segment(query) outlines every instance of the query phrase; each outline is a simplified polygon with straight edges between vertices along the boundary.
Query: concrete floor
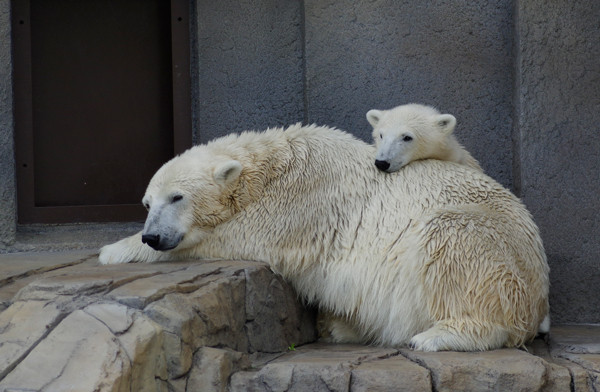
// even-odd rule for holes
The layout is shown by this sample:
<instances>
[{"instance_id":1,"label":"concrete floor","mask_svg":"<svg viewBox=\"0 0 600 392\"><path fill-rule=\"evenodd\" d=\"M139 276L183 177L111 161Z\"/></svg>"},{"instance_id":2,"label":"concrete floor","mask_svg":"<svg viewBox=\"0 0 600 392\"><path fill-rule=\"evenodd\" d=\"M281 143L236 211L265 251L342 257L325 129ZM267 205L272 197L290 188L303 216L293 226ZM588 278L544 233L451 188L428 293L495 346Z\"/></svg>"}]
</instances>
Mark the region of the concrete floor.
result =
<instances>
[{"instance_id":1,"label":"concrete floor","mask_svg":"<svg viewBox=\"0 0 600 392\"><path fill-rule=\"evenodd\" d=\"M140 231L143 227L143 223L139 222L130 222L126 223L92 223L72 224L50 225L42 224L20 225L17 230L17 241L12 245L4 247L0 247L0 253L59 251L91 249L97 250L104 245L111 243Z\"/></svg>"}]
</instances>

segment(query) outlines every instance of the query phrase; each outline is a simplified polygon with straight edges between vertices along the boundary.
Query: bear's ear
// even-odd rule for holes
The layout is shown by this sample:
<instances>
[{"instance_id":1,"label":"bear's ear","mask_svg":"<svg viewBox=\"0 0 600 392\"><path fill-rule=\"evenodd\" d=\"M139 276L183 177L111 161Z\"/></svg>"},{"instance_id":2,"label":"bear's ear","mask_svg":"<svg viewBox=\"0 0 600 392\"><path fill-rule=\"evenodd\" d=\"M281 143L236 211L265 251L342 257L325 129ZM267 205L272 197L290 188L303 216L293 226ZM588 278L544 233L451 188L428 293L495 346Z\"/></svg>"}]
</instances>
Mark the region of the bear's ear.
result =
<instances>
[{"instance_id":1,"label":"bear's ear","mask_svg":"<svg viewBox=\"0 0 600 392\"><path fill-rule=\"evenodd\" d=\"M366 117L369 123L374 127L378 124L381 119L383 112L382 111L373 109L374 110L371 110L366 113Z\"/></svg>"},{"instance_id":2,"label":"bear's ear","mask_svg":"<svg viewBox=\"0 0 600 392\"><path fill-rule=\"evenodd\" d=\"M449 114L442 114L438 116L437 115L436 122L441 132L445 134L449 134L453 132L455 128L456 124L456 119L453 115Z\"/></svg>"},{"instance_id":3,"label":"bear's ear","mask_svg":"<svg viewBox=\"0 0 600 392\"><path fill-rule=\"evenodd\" d=\"M220 184L228 184L239 177L242 169L241 163L235 160L231 160L217 166L214 171L213 176L216 182Z\"/></svg>"}]
</instances>

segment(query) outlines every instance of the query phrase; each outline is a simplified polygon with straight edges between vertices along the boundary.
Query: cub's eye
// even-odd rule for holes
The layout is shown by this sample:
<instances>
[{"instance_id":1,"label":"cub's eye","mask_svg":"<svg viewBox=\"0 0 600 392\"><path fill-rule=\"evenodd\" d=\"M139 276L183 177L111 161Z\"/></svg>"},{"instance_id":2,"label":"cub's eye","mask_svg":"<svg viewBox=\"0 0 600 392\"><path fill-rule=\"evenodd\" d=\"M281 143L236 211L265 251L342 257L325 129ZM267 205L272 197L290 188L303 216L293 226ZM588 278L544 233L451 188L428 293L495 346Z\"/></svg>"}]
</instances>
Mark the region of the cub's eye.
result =
<instances>
[{"instance_id":1,"label":"cub's eye","mask_svg":"<svg viewBox=\"0 0 600 392\"><path fill-rule=\"evenodd\" d=\"M380 139L384 138L382 137L384 136L380 133L379 137L380 135Z\"/></svg>"},{"instance_id":2,"label":"cub's eye","mask_svg":"<svg viewBox=\"0 0 600 392\"><path fill-rule=\"evenodd\" d=\"M174 203L179 201L183 199L183 196L181 195L176 195L172 196L171 202Z\"/></svg>"},{"instance_id":3,"label":"cub's eye","mask_svg":"<svg viewBox=\"0 0 600 392\"><path fill-rule=\"evenodd\" d=\"M148 210L150 209L150 207L149 203L143 203L144 207Z\"/></svg>"},{"instance_id":4,"label":"cub's eye","mask_svg":"<svg viewBox=\"0 0 600 392\"><path fill-rule=\"evenodd\" d=\"M413 140L413 137L408 135L405 135L402 140L405 142L409 142Z\"/></svg>"}]
</instances>

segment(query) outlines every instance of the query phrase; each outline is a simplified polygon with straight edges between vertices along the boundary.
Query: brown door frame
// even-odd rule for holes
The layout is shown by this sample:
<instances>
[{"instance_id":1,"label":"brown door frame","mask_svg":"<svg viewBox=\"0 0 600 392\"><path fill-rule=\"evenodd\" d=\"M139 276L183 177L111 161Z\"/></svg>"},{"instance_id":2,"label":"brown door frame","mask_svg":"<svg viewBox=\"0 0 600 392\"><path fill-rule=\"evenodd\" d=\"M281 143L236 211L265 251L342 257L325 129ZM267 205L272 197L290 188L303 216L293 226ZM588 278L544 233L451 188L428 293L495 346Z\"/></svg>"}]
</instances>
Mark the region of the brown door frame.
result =
<instances>
[{"instance_id":1,"label":"brown door frame","mask_svg":"<svg viewBox=\"0 0 600 392\"><path fill-rule=\"evenodd\" d=\"M77 206L43 207L35 205L34 181L33 122L32 98L30 4L29 0L12 0L12 8L13 48L18 48L13 51L14 103L17 185L18 223L108 222L141 221L145 215L142 207L138 204L92 205ZM191 109L190 44L190 36L189 32L190 20L189 2L185 0L171 0L171 22L173 93L173 134L174 156L192 146Z\"/></svg>"}]
</instances>

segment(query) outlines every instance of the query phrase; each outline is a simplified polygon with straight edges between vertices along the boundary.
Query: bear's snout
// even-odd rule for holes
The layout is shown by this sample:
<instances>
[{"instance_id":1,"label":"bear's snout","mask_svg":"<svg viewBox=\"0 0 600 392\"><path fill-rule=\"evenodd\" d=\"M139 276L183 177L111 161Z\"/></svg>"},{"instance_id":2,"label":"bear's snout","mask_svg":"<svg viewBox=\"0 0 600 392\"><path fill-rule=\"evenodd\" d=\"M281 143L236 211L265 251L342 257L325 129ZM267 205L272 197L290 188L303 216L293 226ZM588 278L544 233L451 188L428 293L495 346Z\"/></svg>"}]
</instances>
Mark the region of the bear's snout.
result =
<instances>
[{"instance_id":1,"label":"bear's snout","mask_svg":"<svg viewBox=\"0 0 600 392\"><path fill-rule=\"evenodd\" d=\"M160 236L161 235L151 234L145 234L143 235L142 236L142 241L145 245L146 244L156 250L159 250Z\"/></svg>"},{"instance_id":2,"label":"bear's snout","mask_svg":"<svg viewBox=\"0 0 600 392\"><path fill-rule=\"evenodd\" d=\"M390 163L386 161L379 160L375 160L375 165L378 169L382 171L386 171L390 166Z\"/></svg>"}]
</instances>

